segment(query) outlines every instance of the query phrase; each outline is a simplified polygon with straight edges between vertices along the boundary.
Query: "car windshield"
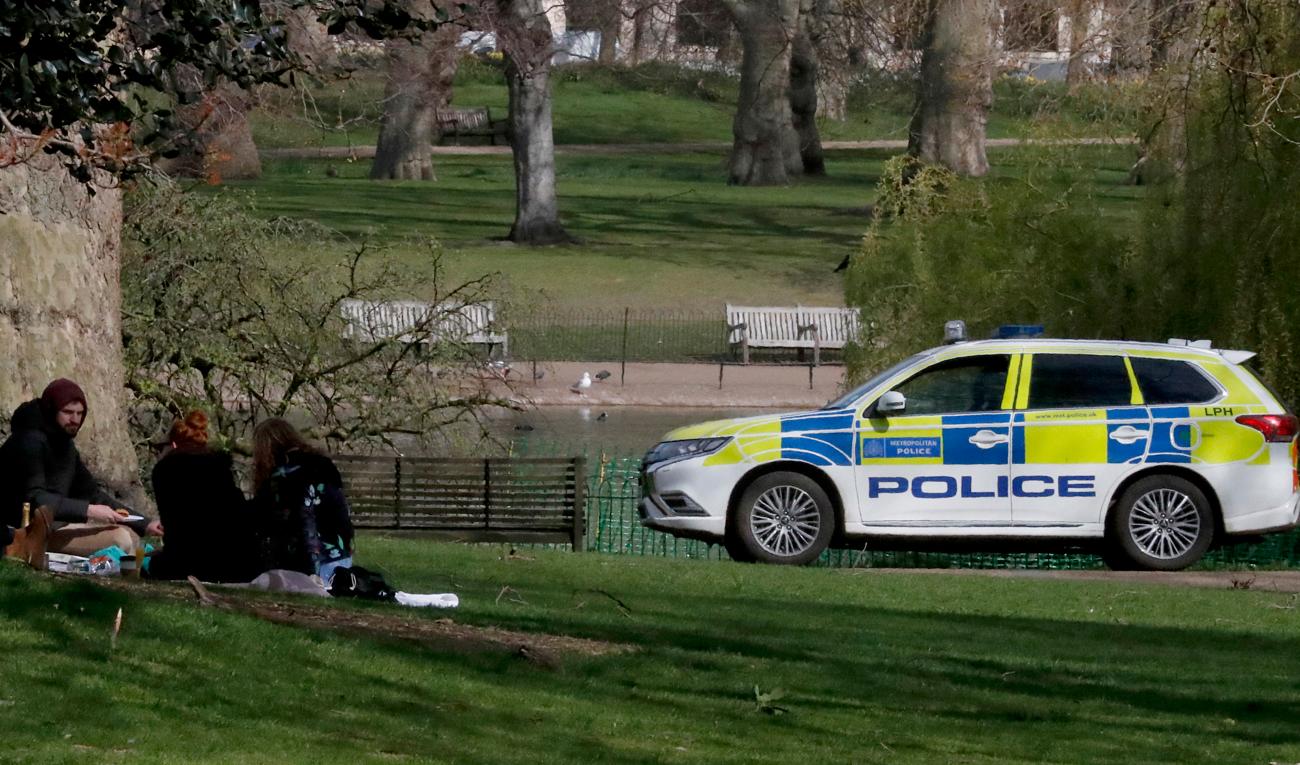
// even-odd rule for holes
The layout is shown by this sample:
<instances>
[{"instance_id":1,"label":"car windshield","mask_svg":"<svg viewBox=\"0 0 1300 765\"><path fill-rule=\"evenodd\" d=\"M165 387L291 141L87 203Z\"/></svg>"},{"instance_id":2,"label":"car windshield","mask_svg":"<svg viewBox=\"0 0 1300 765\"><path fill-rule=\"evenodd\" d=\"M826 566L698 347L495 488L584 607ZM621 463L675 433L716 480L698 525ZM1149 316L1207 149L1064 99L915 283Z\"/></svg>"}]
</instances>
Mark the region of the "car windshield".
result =
<instances>
[{"instance_id":1,"label":"car windshield","mask_svg":"<svg viewBox=\"0 0 1300 765\"><path fill-rule=\"evenodd\" d=\"M911 356L899 362L877 374L862 384L840 397L829 402L822 408L827 410L846 408L870 390L886 381L886 380L931 354L931 350Z\"/></svg>"}]
</instances>

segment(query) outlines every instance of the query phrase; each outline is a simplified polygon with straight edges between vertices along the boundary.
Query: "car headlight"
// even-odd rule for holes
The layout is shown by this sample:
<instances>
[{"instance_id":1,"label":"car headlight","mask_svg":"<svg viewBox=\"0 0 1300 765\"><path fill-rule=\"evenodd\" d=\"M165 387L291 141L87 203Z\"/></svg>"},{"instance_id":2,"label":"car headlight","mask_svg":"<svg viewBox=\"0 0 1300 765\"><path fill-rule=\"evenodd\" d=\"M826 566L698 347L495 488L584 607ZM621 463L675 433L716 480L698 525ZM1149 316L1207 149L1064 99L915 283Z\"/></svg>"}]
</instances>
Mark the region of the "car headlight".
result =
<instances>
[{"instance_id":1,"label":"car headlight","mask_svg":"<svg viewBox=\"0 0 1300 765\"><path fill-rule=\"evenodd\" d=\"M733 439L729 436L725 437L668 441L659 443L647 453L643 461L646 466L650 465L681 460L714 453L723 447Z\"/></svg>"}]
</instances>

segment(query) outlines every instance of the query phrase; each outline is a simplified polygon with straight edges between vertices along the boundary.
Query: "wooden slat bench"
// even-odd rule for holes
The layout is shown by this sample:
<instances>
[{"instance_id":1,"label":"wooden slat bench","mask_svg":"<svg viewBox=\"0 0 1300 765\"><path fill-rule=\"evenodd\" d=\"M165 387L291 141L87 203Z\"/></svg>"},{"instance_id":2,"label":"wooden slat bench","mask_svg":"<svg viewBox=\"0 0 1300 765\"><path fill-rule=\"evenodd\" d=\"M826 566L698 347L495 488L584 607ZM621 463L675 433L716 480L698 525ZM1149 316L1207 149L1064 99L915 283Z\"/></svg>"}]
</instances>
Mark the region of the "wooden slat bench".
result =
<instances>
[{"instance_id":1,"label":"wooden slat bench","mask_svg":"<svg viewBox=\"0 0 1300 765\"><path fill-rule=\"evenodd\" d=\"M501 347L503 356L508 356L508 333L497 331L494 302L490 301L474 303L445 303L434 305L419 301L407 300L378 302L350 299L340 302L340 312L344 320L343 336L348 339L364 342L374 342L382 339L395 338L404 343L416 342L422 338L432 342L443 339L455 342L488 346L489 354L496 345ZM424 332L416 333L417 328L423 328Z\"/></svg>"},{"instance_id":2,"label":"wooden slat bench","mask_svg":"<svg viewBox=\"0 0 1300 765\"><path fill-rule=\"evenodd\" d=\"M858 336L858 313L856 309L840 307L774 307L742 306L726 304L726 319L729 345L740 345L744 364L750 361L749 348L813 349L815 364L819 364L821 349L840 349Z\"/></svg>"},{"instance_id":3,"label":"wooden slat bench","mask_svg":"<svg viewBox=\"0 0 1300 765\"><path fill-rule=\"evenodd\" d=\"M492 119L490 109L486 107L445 108L436 112L437 127L441 137L444 141L448 139L458 141L462 138L488 138L494 147L498 137L507 141L509 133L509 122L505 119Z\"/></svg>"},{"instance_id":4,"label":"wooden slat bench","mask_svg":"<svg viewBox=\"0 0 1300 765\"><path fill-rule=\"evenodd\" d=\"M569 543L576 552L585 549L585 458L489 458L481 459L339 456L334 459L343 475L355 528L408 532L437 538L479 542L510 542Z\"/></svg>"}]
</instances>

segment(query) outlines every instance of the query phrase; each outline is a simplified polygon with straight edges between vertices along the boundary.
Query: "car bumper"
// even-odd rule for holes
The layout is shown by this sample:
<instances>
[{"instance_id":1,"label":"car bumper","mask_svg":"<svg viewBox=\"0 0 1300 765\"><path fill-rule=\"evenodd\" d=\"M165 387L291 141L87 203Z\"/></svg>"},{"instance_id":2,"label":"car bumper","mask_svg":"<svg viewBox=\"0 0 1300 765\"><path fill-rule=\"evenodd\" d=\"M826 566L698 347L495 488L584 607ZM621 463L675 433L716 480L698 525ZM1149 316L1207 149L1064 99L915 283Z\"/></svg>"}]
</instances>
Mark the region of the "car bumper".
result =
<instances>
[{"instance_id":1,"label":"car bumper","mask_svg":"<svg viewBox=\"0 0 1300 765\"><path fill-rule=\"evenodd\" d=\"M639 506L639 511L643 525L651 529L671 534L678 537L697 539L712 542L717 542L723 539L725 532L725 518L703 517L676 517L669 515L652 498L644 497Z\"/></svg>"},{"instance_id":2,"label":"car bumper","mask_svg":"<svg viewBox=\"0 0 1300 765\"><path fill-rule=\"evenodd\" d=\"M1300 493L1294 494L1283 504L1263 510L1224 518L1224 530L1229 535L1270 533L1288 530L1300 524Z\"/></svg>"},{"instance_id":3,"label":"car bumper","mask_svg":"<svg viewBox=\"0 0 1300 765\"><path fill-rule=\"evenodd\" d=\"M638 507L643 526L677 536L716 542L724 538L726 522L727 483L723 481L700 482L698 470L688 470L682 462L648 466L641 471L642 499Z\"/></svg>"}]
</instances>

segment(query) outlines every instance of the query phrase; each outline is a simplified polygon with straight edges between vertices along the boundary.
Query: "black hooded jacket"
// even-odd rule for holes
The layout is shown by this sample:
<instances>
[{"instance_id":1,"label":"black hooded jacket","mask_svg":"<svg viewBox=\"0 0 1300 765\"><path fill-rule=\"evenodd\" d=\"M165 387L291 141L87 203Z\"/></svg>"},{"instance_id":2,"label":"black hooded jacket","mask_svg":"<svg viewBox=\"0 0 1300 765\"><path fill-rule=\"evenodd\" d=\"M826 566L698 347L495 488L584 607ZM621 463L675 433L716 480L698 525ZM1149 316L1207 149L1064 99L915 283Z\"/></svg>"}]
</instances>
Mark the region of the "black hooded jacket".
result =
<instances>
[{"instance_id":1,"label":"black hooded jacket","mask_svg":"<svg viewBox=\"0 0 1300 765\"><path fill-rule=\"evenodd\" d=\"M165 528L164 548L152 556L147 572L150 577L161 579L182 579L190 575L212 582L248 582L262 572L251 528L252 523L247 501L233 479L230 455L218 452L173 450L163 457L153 468L152 482L160 519Z\"/></svg>"},{"instance_id":2,"label":"black hooded jacket","mask_svg":"<svg viewBox=\"0 0 1300 765\"><path fill-rule=\"evenodd\" d=\"M50 507L57 522L80 523L87 521L87 509L90 504L121 505L100 487L82 461L72 439L45 415L38 399L23 403L15 411L11 419L11 434L0 447L0 523L11 526L21 525L21 505L29 502L33 509L42 506Z\"/></svg>"}]
</instances>

